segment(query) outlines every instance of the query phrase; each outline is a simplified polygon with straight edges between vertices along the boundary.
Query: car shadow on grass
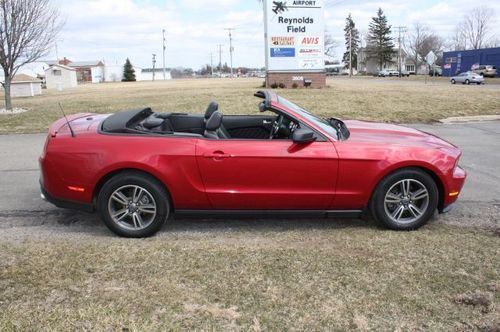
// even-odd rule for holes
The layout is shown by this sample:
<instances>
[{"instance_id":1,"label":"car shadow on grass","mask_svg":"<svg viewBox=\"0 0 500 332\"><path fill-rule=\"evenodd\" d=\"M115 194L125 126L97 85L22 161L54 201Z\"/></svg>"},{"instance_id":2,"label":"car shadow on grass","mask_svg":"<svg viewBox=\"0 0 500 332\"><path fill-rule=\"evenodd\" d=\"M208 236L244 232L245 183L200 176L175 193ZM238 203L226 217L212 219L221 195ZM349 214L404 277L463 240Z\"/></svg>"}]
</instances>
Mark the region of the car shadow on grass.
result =
<instances>
[{"instance_id":1,"label":"car shadow on grass","mask_svg":"<svg viewBox=\"0 0 500 332\"><path fill-rule=\"evenodd\" d=\"M315 230L357 228L374 229L379 227L371 217L364 217L360 219L320 218L289 218L272 216L267 218L231 217L205 218L179 218L171 217L159 233L182 233L186 232L209 233L244 232L286 232L296 230ZM114 236L101 221L98 213L88 213L61 209L47 210L36 218L30 215L18 216L20 220L13 222L17 225L32 226L46 226L51 228L55 227L63 232L76 233L83 233L96 236Z\"/></svg>"}]
</instances>

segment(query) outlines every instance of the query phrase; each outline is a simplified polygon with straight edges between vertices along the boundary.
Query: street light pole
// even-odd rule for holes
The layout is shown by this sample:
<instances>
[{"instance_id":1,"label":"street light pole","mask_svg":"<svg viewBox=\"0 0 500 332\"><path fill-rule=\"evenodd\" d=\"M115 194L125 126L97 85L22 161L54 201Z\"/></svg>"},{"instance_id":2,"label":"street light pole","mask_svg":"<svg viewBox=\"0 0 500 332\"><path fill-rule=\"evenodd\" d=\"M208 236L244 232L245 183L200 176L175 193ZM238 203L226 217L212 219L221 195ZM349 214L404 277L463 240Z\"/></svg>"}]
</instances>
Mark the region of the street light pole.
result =
<instances>
[{"instance_id":1,"label":"street light pole","mask_svg":"<svg viewBox=\"0 0 500 332\"><path fill-rule=\"evenodd\" d=\"M236 30L233 28L226 28L225 31L226 29L229 33L229 37L230 49L229 48L230 54L230 73L232 79L233 77L233 49L234 51L232 44L232 30Z\"/></svg>"},{"instance_id":2,"label":"street light pole","mask_svg":"<svg viewBox=\"0 0 500 332\"><path fill-rule=\"evenodd\" d=\"M156 80L155 79L155 70L156 58L156 54L152 54L152 81Z\"/></svg>"},{"instance_id":3,"label":"street light pole","mask_svg":"<svg viewBox=\"0 0 500 332\"><path fill-rule=\"evenodd\" d=\"M163 80L166 80L166 76L165 59L166 46L165 31L166 33L165 29L162 29L163 37Z\"/></svg>"}]
</instances>

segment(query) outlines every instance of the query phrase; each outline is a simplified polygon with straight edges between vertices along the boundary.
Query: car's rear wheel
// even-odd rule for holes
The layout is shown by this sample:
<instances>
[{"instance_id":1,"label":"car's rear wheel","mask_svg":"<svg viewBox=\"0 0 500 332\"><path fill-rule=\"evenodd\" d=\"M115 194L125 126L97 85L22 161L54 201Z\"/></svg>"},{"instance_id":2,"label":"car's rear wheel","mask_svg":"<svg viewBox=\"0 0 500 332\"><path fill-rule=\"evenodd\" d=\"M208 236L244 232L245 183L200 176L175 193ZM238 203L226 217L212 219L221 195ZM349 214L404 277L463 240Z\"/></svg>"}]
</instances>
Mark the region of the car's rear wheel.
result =
<instances>
[{"instance_id":1,"label":"car's rear wheel","mask_svg":"<svg viewBox=\"0 0 500 332\"><path fill-rule=\"evenodd\" d=\"M466 79L464 83L468 85L470 84L470 80Z\"/></svg>"},{"instance_id":2,"label":"car's rear wheel","mask_svg":"<svg viewBox=\"0 0 500 332\"><path fill-rule=\"evenodd\" d=\"M453 79L451 79L451 83L454 84L457 82Z\"/></svg>"},{"instance_id":3,"label":"car's rear wheel","mask_svg":"<svg viewBox=\"0 0 500 332\"><path fill-rule=\"evenodd\" d=\"M438 189L436 184L432 177L422 170L410 168L412 169L403 169L391 174L382 180L377 187L371 201L371 210L374 217L378 222L391 229L398 230L411 230L416 229L424 225L433 216L438 204Z\"/></svg>"},{"instance_id":4,"label":"car's rear wheel","mask_svg":"<svg viewBox=\"0 0 500 332\"><path fill-rule=\"evenodd\" d=\"M120 236L138 238L151 236L161 229L167 218L170 212L170 206L168 194L161 184L156 180L150 176L137 172L127 172L118 174L106 182L99 193L97 202L99 211L102 219L109 229Z\"/></svg>"}]
</instances>

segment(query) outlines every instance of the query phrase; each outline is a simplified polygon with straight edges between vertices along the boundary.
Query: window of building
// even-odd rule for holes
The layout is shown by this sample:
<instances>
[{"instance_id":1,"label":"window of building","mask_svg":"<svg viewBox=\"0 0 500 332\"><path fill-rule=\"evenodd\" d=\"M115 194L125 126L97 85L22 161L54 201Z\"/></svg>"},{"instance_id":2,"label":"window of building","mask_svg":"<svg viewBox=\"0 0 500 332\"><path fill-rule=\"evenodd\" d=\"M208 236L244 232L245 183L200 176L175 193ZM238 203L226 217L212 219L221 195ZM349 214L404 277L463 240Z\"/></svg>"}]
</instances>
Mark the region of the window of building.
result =
<instances>
[{"instance_id":1,"label":"window of building","mask_svg":"<svg viewBox=\"0 0 500 332\"><path fill-rule=\"evenodd\" d=\"M60 76L62 75L62 71L60 70L54 69L53 71L53 75L56 76Z\"/></svg>"}]
</instances>

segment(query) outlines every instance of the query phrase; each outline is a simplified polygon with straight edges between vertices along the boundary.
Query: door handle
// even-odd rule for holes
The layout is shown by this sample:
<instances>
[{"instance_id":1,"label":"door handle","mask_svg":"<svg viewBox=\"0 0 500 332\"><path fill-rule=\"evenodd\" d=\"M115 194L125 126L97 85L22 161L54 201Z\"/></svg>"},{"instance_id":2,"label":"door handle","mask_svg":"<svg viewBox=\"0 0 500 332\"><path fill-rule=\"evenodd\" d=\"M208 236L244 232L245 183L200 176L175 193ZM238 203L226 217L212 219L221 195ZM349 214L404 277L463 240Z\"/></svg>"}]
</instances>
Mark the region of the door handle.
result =
<instances>
[{"instance_id":1,"label":"door handle","mask_svg":"<svg viewBox=\"0 0 500 332\"><path fill-rule=\"evenodd\" d=\"M220 151L216 151L212 153L205 153L204 152L203 157L208 158L218 159L231 158L235 156L231 154L225 154L224 152Z\"/></svg>"},{"instance_id":2,"label":"door handle","mask_svg":"<svg viewBox=\"0 0 500 332\"><path fill-rule=\"evenodd\" d=\"M270 120L263 120L263 124L265 125L269 125L274 121Z\"/></svg>"}]
</instances>

